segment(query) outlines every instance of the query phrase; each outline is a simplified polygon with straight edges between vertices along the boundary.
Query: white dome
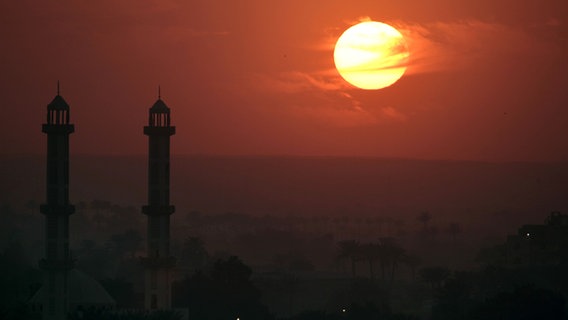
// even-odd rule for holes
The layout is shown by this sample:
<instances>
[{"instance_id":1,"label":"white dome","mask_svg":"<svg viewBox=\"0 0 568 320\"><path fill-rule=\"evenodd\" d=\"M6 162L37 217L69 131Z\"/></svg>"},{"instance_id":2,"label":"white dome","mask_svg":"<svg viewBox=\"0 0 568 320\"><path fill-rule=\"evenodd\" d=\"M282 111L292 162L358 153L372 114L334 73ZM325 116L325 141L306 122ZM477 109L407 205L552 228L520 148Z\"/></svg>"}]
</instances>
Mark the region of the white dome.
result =
<instances>
[{"instance_id":1,"label":"white dome","mask_svg":"<svg viewBox=\"0 0 568 320\"><path fill-rule=\"evenodd\" d=\"M100 284L96 280L82 272L75 269L69 270L69 308L72 310L79 306L87 307L90 306L113 306L117 303ZM44 287L42 286L30 300L29 304L39 305L43 304L44 298Z\"/></svg>"}]
</instances>

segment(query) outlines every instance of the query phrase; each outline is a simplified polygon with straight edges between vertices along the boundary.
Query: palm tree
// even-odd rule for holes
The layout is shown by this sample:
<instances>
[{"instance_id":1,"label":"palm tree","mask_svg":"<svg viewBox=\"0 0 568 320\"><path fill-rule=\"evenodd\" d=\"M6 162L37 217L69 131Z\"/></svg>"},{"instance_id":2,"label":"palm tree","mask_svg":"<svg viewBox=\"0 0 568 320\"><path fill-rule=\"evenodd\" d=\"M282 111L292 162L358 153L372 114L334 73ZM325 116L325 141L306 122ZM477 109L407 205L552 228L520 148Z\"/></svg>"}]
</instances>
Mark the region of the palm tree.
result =
<instances>
[{"instance_id":1,"label":"palm tree","mask_svg":"<svg viewBox=\"0 0 568 320\"><path fill-rule=\"evenodd\" d=\"M356 262L361 259L361 245L358 241L354 240L344 240L339 242L338 243L338 252L337 259L343 260L348 258L351 262L352 273L353 277L356 277Z\"/></svg>"},{"instance_id":2,"label":"palm tree","mask_svg":"<svg viewBox=\"0 0 568 320\"><path fill-rule=\"evenodd\" d=\"M195 237L187 237L183 242L180 263L185 267L192 272L203 269L210 257L208 253L205 248L205 245L201 238Z\"/></svg>"},{"instance_id":3,"label":"palm tree","mask_svg":"<svg viewBox=\"0 0 568 320\"><path fill-rule=\"evenodd\" d=\"M360 250L362 257L367 260L367 261L369 265L369 274L371 279L375 279L374 272L374 262L381 257L382 253L382 247L380 243L368 243L361 245Z\"/></svg>"},{"instance_id":4,"label":"palm tree","mask_svg":"<svg viewBox=\"0 0 568 320\"><path fill-rule=\"evenodd\" d=\"M395 242L392 238L383 238L380 240L381 252L382 256L383 276L384 281L386 277L385 272L386 267L390 267L390 279L391 285L394 280L395 275L395 271L398 266L399 262L402 261L405 254L405 250L397 244Z\"/></svg>"},{"instance_id":5,"label":"palm tree","mask_svg":"<svg viewBox=\"0 0 568 320\"><path fill-rule=\"evenodd\" d=\"M416 268L419 264L420 266L421 261L420 257L417 256L412 254L406 254L401 258L401 262L403 263L410 268L412 276L412 280L414 281L415 280Z\"/></svg>"},{"instance_id":6,"label":"palm tree","mask_svg":"<svg viewBox=\"0 0 568 320\"><path fill-rule=\"evenodd\" d=\"M431 284L432 289L441 287L443 282L450 276L450 269L443 267L428 267L420 269L419 273L422 279L427 282Z\"/></svg>"},{"instance_id":7,"label":"palm tree","mask_svg":"<svg viewBox=\"0 0 568 320\"><path fill-rule=\"evenodd\" d=\"M390 257L391 263L391 280L390 278L391 286L394 281L395 275L395 271L399 264L403 259L405 255L405 250L401 247L395 244L391 246L386 248L387 251Z\"/></svg>"}]
</instances>

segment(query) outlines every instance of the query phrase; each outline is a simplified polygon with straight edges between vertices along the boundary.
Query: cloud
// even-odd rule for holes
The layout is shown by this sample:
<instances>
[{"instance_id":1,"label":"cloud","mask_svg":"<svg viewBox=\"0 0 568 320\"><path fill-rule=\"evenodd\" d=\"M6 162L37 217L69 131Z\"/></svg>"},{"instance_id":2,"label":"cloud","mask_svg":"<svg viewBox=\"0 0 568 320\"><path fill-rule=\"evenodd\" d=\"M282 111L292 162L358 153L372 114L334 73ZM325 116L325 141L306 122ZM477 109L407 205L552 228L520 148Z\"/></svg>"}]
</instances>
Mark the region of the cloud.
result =
<instances>
[{"instance_id":1,"label":"cloud","mask_svg":"<svg viewBox=\"0 0 568 320\"><path fill-rule=\"evenodd\" d=\"M354 95L360 91L351 92L353 88L349 85L334 71L316 72L312 74L297 71L280 73L277 77L264 74L257 74L250 79L252 86L248 94L256 96L263 95L279 101L278 107L284 108L293 116L305 119L310 119L316 122L335 127L346 127L371 126L386 122L405 122L408 117L399 110L391 106L380 107L364 105L361 99Z\"/></svg>"},{"instance_id":2,"label":"cloud","mask_svg":"<svg viewBox=\"0 0 568 320\"><path fill-rule=\"evenodd\" d=\"M303 118L308 118L316 122L335 127L351 127L370 126L378 123L382 120L376 114L362 107L361 102L348 93L339 91L329 92L314 99L301 101L292 105L291 111L298 117Z\"/></svg>"},{"instance_id":3,"label":"cloud","mask_svg":"<svg viewBox=\"0 0 568 320\"><path fill-rule=\"evenodd\" d=\"M532 30L502 24L472 20L464 21L425 23L387 22L402 32L406 39L410 52L410 57L405 77L423 73L458 72L469 75L481 68L496 74L500 74L500 68L511 68L507 63L517 60L541 59L551 53L550 46L558 46L555 42L539 37ZM389 122L406 123L413 112L408 107L392 105L392 101L377 105L369 95L359 90L355 90L341 78L335 69L309 71L299 70L282 72L275 74L256 74L251 79L252 95L261 91L279 98L281 107L290 109L294 113L338 126L360 126L373 125ZM329 29L319 45L308 48L314 54L322 54L322 49L327 56L333 49L329 44L334 32L336 38L340 31ZM557 27L557 22L543 21L540 27Z\"/></svg>"},{"instance_id":4,"label":"cloud","mask_svg":"<svg viewBox=\"0 0 568 320\"><path fill-rule=\"evenodd\" d=\"M259 88L268 92L279 93L285 93L289 94L310 91L334 91L352 88L339 76L335 70L328 70L310 73L299 71L295 71L283 72L275 75L261 74L256 74L252 75L250 80L255 88Z\"/></svg>"},{"instance_id":5,"label":"cloud","mask_svg":"<svg viewBox=\"0 0 568 320\"><path fill-rule=\"evenodd\" d=\"M394 108L392 106L388 106L380 109L382 115L386 118L399 121L405 121L407 120L407 116Z\"/></svg>"},{"instance_id":6,"label":"cloud","mask_svg":"<svg viewBox=\"0 0 568 320\"><path fill-rule=\"evenodd\" d=\"M538 55L548 52L555 47L568 47L568 25L561 19L551 17L538 23L528 22L524 25L516 25L478 20L440 21L425 23L421 23L398 20L384 21L401 32L405 38L410 52L407 75L412 74L433 72L456 71L476 67L477 63L505 56L513 56L527 54ZM343 26L332 26L325 28L319 41L314 44L310 44L308 48L315 51L333 52L337 40L341 34L347 27L362 21L369 21L370 17L360 17L352 20L344 21Z\"/></svg>"},{"instance_id":7,"label":"cloud","mask_svg":"<svg viewBox=\"0 0 568 320\"><path fill-rule=\"evenodd\" d=\"M534 33L535 28L523 28L502 24L492 23L476 20L469 21L441 22L422 24L399 22L394 22L393 25L404 35L409 47L410 56L407 74L443 71L456 71L474 67L483 62L520 55L532 54L537 55L549 51L550 47L557 45ZM545 21L538 27L550 29L557 26L556 22Z\"/></svg>"}]
</instances>

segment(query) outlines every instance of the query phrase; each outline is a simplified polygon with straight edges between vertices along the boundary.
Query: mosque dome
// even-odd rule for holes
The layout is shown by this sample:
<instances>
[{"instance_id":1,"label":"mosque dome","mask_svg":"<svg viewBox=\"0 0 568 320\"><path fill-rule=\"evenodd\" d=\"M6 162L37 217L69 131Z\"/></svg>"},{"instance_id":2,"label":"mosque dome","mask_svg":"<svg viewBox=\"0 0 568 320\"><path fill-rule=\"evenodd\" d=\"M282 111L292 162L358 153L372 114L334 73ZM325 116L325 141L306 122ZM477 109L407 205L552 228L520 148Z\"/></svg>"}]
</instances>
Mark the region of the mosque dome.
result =
<instances>
[{"instance_id":1,"label":"mosque dome","mask_svg":"<svg viewBox=\"0 0 568 320\"><path fill-rule=\"evenodd\" d=\"M80 306L85 307L89 307L93 306L98 307L108 307L113 306L117 303L100 284L96 280L84 273L76 269L71 269L68 274L69 280L69 308L72 310ZM29 301L30 304L35 305L42 305L44 300L45 293L44 295L45 288L42 286Z\"/></svg>"}]
</instances>

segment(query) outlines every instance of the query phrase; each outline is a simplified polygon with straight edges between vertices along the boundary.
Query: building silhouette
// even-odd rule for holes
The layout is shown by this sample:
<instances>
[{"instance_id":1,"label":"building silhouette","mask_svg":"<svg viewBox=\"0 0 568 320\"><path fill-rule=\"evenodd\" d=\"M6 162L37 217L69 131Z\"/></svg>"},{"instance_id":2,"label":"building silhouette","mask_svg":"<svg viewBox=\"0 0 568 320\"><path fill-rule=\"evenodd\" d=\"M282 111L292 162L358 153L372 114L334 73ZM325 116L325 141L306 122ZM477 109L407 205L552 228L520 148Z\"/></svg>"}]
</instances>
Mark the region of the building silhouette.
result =
<instances>
[{"instance_id":1,"label":"building silhouette","mask_svg":"<svg viewBox=\"0 0 568 320\"><path fill-rule=\"evenodd\" d=\"M524 266L543 266L566 265L568 262L568 216L558 212L553 212L545 219L545 224L537 225L524 225L518 229L517 235L508 236L505 247L506 259L508 265Z\"/></svg>"},{"instance_id":2,"label":"building silhouette","mask_svg":"<svg viewBox=\"0 0 568 320\"><path fill-rule=\"evenodd\" d=\"M41 205L40 210L45 216L46 251L45 258L40 260L40 266L44 273L44 284L29 301L32 306L42 307L43 320L66 320L72 311L86 307L98 307L103 308L115 306L115 302L98 282L74 268L74 261L71 257L69 247L69 217L76 209L69 203L69 135L74 132L74 125L70 123L70 107L60 94L58 85L58 93L47 107L47 118L41 129L47 136L46 203ZM170 124L170 110L159 95L158 99L150 109L148 125L144 127L144 134L149 137L148 178L148 202L141 210L148 217L147 230L147 255L141 259L145 270L145 308L150 310L163 309L171 309L171 293L172 271L176 259L170 255L170 216L176 209L170 203L169 181L170 175L170 136L175 134L175 127Z\"/></svg>"},{"instance_id":3,"label":"building silhouette","mask_svg":"<svg viewBox=\"0 0 568 320\"><path fill-rule=\"evenodd\" d=\"M524 225L519 228L516 234L508 236L506 241L502 244L483 250L481 254L482 260L494 265L516 268L568 266L568 215L557 212L551 212L546 219L544 224L534 224Z\"/></svg>"},{"instance_id":4,"label":"building silhouette","mask_svg":"<svg viewBox=\"0 0 568 320\"><path fill-rule=\"evenodd\" d=\"M147 256L141 259L145 269L145 307L150 310L171 308L171 293L172 271L176 261L170 254L170 215L175 211L175 207L170 204L170 192L169 188L170 172L170 136L175 134L175 127L171 125L170 110L158 94L158 99L149 110L149 125L144 127L144 134L149 137L148 178L148 204L142 208L142 212L147 216Z\"/></svg>"},{"instance_id":5,"label":"building silhouette","mask_svg":"<svg viewBox=\"0 0 568 320\"><path fill-rule=\"evenodd\" d=\"M43 320L59 320L67 318L69 302L69 272L73 267L73 262L69 253L69 217L76 209L69 203L69 135L74 132L74 126L70 122L70 113L69 106L59 94L59 84L57 95L47 107L47 117L46 122L42 127L43 133L47 134L47 160L46 183L46 203L40 206L40 210L45 216L46 253L45 258L40 261L40 266L44 273L44 288Z\"/></svg>"},{"instance_id":6,"label":"building silhouette","mask_svg":"<svg viewBox=\"0 0 568 320\"><path fill-rule=\"evenodd\" d=\"M78 311L84 309L110 309L116 307L116 302L99 282L88 275L76 269L70 269L67 275L68 283L68 314L77 314ZM31 298L27 303L35 310L41 309L45 302L46 296L46 286L42 286Z\"/></svg>"}]
</instances>

